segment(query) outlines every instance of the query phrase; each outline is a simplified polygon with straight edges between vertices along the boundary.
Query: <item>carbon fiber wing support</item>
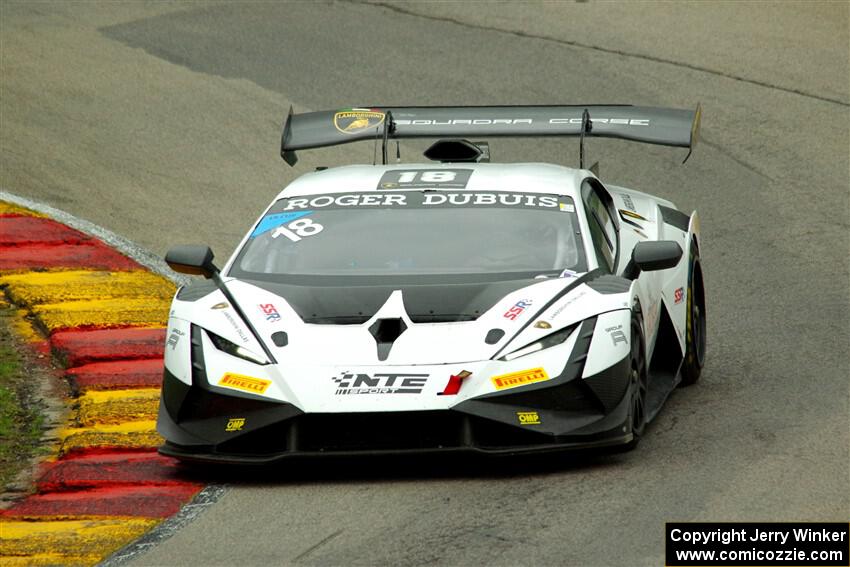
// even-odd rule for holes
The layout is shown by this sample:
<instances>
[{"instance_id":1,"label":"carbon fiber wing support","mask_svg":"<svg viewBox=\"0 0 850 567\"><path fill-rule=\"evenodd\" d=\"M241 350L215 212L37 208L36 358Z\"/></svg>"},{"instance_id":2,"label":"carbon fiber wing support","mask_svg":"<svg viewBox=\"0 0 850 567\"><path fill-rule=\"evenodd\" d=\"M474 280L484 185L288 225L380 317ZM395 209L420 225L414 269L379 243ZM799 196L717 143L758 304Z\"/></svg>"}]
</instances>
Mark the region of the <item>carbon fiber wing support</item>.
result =
<instances>
[{"instance_id":1,"label":"carbon fiber wing support","mask_svg":"<svg viewBox=\"0 0 850 567\"><path fill-rule=\"evenodd\" d=\"M697 140L701 115L700 104L693 110L617 105L572 105L568 106L476 106L454 107L363 107L296 114L290 109L283 128L280 156L291 166L297 162L296 151L337 145L363 140L387 139L501 137L596 137L621 139L644 143L688 148L687 161Z\"/></svg>"}]
</instances>

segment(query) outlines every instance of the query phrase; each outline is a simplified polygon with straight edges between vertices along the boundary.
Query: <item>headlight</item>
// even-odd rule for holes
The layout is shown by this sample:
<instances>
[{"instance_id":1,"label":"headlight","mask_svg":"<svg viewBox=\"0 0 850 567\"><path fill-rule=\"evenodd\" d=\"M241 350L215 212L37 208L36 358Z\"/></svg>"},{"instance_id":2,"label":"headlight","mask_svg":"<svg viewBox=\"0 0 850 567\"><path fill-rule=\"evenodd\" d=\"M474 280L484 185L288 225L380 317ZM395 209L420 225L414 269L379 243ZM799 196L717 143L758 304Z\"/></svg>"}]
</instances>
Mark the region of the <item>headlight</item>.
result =
<instances>
[{"instance_id":1,"label":"headlight","mask_svg":"<svg viewBox=\"0 0 850 567\"><path fill-rule=\"evenodd\" d=\"M523 356L555 346L566 341L578 325L572 325L549 335L535 342L505 355L497 360L504 361L510 361Z\"/></svg>"},{"instance_id":2,"label":"headlight","mask_svg":"<svg viewBox=\"0 0 850 567\"><path fill-rule=\"evenodd\" d=\"M206 332L214 346L219 350L228 354L257 364L264 365L269 364L265 357L257 355L246 349L234 343L207 330Z\"/></svg>"}]
</instances>

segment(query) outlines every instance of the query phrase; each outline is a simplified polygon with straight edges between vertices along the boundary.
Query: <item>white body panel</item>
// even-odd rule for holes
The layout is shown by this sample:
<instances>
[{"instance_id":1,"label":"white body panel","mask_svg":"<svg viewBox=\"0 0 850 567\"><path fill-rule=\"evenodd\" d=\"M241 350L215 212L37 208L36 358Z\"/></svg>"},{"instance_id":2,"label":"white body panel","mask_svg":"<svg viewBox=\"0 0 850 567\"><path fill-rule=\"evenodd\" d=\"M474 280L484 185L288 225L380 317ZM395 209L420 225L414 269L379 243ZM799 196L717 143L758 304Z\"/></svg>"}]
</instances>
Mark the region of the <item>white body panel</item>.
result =
<instances>
[{"instance_id":1,"label":"white body panel","mask_svg":"<svg viewBox=\"0 0 850 567\"><path fill-rule=\"evenodd\" d=\"M282 348L266 341L278 364L260 365L221 352L204 336L205 361L212 386L228 371L273 382L260 397L292 403L304 412L345 412L410 411L449 408L465 400L497 390L491 377L542 367L550 379L561 374L576 342L576 332L561 344L507 362L495 359L590 317L599 316L582 377L592 376L629 356L631 309L640 304L645 329L647 360L651 358L663 308L670 314L681 349L684 353L685 303L676 293L687 286L689 245L698 229L695 215L688 233L664 223L658 205L673 207L672 203L635 191L609 186L616 208L627 208L644 218L639 228L620 222L620 255L617 273L622 273L637 242L648 240L674 240L681 245L685 256L676 268L640 274L625 293L601 293L584 284L558 297L579 276L544 279L506 295L474 321L445 323L413 323L405 311L401 290L393 292L377 312L366 323L350 325L306 324L282 297L245 282L226 279L228 287L261 337L285 330L290 341ZM462 192L488 191L539 192L567 195L577 204L589 268L597 268L579 191L582 180L596 177L589 171L542 164L493 165L489 164L420 164L392 166L349 166L304 175L282 191L278 198L323 194L374 191L384 171L413 169L473 169L473 174ZM183 383L191 384L189 354L189 322L222 337L262 358L264 349L236 313L218 290L194 302L175 301L167 333L180 337L175 346L166 349L165 364ZM340 394L346 375L364 374L386 386L389 375L426 375L419 393ZM368 330L377 318L402 318L407 329L396 339L386 360L379 360L375 340ZM472 373L457 395L439 396L451 376L465 370ZM503 315L520 300L531 306L512 321ZM506 332L496 344L486 344L483 337L494 327ZM273 305L280 318L267 316L264 305ZM541 328L532 323L547 322L550 328Z\"/></svg>"}]
</instances>

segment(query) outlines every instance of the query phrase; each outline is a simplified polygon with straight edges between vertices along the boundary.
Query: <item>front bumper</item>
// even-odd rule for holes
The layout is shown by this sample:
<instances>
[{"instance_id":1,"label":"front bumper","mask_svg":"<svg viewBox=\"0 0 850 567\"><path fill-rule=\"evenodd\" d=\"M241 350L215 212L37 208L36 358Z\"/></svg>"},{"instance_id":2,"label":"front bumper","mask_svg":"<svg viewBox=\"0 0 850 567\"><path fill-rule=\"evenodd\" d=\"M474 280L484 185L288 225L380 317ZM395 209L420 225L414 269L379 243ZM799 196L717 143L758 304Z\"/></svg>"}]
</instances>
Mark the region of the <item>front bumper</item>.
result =
<instances>
[{"instance_id":1,"label":"front bumper","mask_svg":"<svg viewBox=\"0 0 850 567\"><path fill-rule=\"evenodd\" d=\"M190 461L264 464L292 457L461 452L497 455L595 448L626 444L632 440L629 424L630 398L627 381L624 388L617 386L629 375L627 359L605 371L602 376L571 380L552 387L467 400L449 410L429 411L343 413L304 413L291 404L271 402L250 397L237 397L182 383L166 370L157 429L168 441L159 449L162 454ZM603 403L597 391L608 392L607 404ZM619 399L613 404L610 391Z\"/></svg>"}]
</instances>

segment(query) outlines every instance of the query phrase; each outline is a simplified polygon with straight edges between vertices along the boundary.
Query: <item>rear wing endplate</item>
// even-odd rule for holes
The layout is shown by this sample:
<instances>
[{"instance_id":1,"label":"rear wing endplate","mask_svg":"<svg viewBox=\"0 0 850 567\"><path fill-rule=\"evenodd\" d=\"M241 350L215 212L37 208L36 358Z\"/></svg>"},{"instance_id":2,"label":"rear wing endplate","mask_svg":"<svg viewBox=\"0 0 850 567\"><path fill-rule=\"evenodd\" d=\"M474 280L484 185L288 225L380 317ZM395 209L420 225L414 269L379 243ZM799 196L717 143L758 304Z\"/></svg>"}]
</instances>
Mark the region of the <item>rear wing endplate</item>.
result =
<instances>
[{"instance_id":1,"label":"rear wing endplate","mask_svg":"<svg viewBox=\"0 0 850 567\"><path fill-rule=\"evenodd\" d=\"M284 124L281 145L281 157L292 166L298 161L295 152L299 150L332 146L361 140L394 139L424 138L521 137L606 137L660 145L689 148L688 158L697 139L702 107L690 110L620 105L576 105L572 106L478 106L456 107L367 107L294 114L291 108Z\"/></svg>"}]
</instances>

